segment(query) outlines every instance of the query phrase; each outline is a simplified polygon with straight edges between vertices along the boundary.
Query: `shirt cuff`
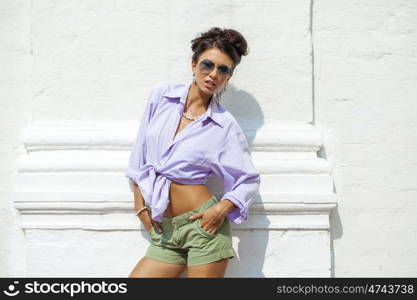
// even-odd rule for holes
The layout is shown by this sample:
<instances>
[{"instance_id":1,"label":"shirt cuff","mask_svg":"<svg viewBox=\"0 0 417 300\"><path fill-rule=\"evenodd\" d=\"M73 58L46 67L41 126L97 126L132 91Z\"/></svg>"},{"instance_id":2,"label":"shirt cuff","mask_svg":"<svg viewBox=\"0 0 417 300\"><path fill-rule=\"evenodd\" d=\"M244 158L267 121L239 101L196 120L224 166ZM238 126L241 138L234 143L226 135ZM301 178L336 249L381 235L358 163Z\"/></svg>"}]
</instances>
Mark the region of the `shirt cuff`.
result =
<instances>
[{"instance_id":1,"label":"shirt cuff","mask_svg":"<svg viewBox=\"0 0 417 300\"><path fill-rule=\"evenodd\" d=\"M221 201L227 199L234 203L237 207L230 212L227 216L228 219L232 222L236 224L240 224L247 220L248 214L248 206L244 204L236 198L234 196L226 194L222 197Z\"/></svg>"}]
</instances>

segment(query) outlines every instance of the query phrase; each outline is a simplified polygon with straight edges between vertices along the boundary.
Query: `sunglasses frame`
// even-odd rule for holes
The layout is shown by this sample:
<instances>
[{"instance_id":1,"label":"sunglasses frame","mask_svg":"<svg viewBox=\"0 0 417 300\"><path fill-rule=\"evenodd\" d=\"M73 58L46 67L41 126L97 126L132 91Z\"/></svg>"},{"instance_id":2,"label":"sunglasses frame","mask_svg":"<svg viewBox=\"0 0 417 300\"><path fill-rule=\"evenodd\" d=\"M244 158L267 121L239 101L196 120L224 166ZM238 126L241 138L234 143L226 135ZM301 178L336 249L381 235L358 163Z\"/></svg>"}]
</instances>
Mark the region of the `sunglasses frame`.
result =
<instances>
[{"instance_id":1,"label":"sunglasses frame","mask_svg":"<svg viewBox=\"0 0 417 300\"><path fill-rule=\"evenodd\" d=\"M201 73L206 74L210 73L216 66L221 76L225 76L229 75L233 73L233 67L230 67L223 64L219 65L216 65L215 63L208 59L203 59L199 64L199 69ZM203 65L207 62L211 64L211 67L207 67L207 65L206 64L207 69L204 69ZM225 71L220 68L225 67L229 70L227 71Z\"/></svg>"}]
</instances>

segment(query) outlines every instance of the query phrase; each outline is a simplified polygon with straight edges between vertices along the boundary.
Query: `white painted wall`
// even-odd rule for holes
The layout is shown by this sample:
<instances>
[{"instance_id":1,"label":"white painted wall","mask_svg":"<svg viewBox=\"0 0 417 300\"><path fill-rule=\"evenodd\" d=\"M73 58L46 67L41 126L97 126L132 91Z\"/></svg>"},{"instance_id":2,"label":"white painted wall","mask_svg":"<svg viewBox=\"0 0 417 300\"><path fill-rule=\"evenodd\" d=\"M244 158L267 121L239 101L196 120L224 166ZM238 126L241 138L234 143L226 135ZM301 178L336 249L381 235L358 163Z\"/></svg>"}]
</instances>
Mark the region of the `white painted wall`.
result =
<instances>
[{"instance_id":1,"label":"white painted wall","mask_svg":"<svg viewBox=\"0 0 417 300\"><path fill-rule=\"evenodd\" d=\"M417 3L411 0L337 1L214 1L208 2L180 1L170 4L165 1L6 1L0 0L0 110L1 146L0 235L0 276L126 276L145 250L147 242L136 219L131 214L132 197L122 173L126 156L150 86L159 81L191 81L190 58L190 39L212 26L231 27L241 31L248 40L250 55L243 57L222 102L240 120L249 119L251 126L246 126L256 165L262 176L260 202L251 209L251 221L244 226L235 227L234 244L242 261L234 260L227 275L264 277L279 276L391 277L416 276L417 140L414 133L416 129L417 63ZM74 167L87 172L70 182L59 179L71 177L71 157L103 154L106 162L102 167L88 160L78 161ZM88 121L97 126L101 139L82 139L82 132L91 133ZM101 189L97 174L112 184L109 191ZM72 150L72 145L81 145L94 152ZM61 138L68 142L58 151L54 149ZM85 178L92 184L76 185L77 181ZM83 130L74 134L76 124ZM76 205L68 206L74 199L78 200ZM112 151L102 152L108 145ZM258 247L249 247L253 240ZM109 214L94 215L92 211Z\"/></svg>"},{"instance_id":2,"label":"white painted wall","mask_svg":"<svg viewBox=\"0 0 417 300\"><path fill-rule=\"evenodd\" d=\"M335 190L338 195L339 205L337 213L332 216L332 237L334 244L335 276L359 276L396 277L417 275L417 134L417 2L410 1L314 1L313 27L315 102L317 124L324 124L334 137L331 147L334 170Z\"/></svg>"}]
</instances>

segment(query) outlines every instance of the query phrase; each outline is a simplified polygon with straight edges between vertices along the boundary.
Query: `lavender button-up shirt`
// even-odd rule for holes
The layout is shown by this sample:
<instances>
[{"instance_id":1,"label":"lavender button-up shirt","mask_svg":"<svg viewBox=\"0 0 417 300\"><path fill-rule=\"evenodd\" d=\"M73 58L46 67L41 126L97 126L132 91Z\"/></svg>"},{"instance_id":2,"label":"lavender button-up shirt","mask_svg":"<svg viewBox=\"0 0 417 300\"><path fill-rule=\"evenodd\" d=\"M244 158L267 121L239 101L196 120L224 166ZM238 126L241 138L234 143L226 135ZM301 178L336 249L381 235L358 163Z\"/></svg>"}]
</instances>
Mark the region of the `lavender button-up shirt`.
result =
<instances>
[{"instance_id":1,"label":"lavender button-up shirt","mask_svg":"<svg viewBox=\"0 0 417 300\"><path fill-rule=\"evenodd\" d=\"M143 196L145 204L151 206L151 213L153 221L162 222L164 212L168 206L170 185L172 181L184 184L205 184L208 177L214 173L224 181L224 193L220 201L227 199L234 203L237 207L228 214L227 218L237 225L248 219L248 210L259 190L260 177L253 165L247 141L243 131L233 116L218 103L215 94L211 100L207 111L185 127L173 138L178 126L184 107L190 84L176 83L158 83L151 89L130 156L125 176L133 180L139 187Z\"/></svg>"}]
</instances>

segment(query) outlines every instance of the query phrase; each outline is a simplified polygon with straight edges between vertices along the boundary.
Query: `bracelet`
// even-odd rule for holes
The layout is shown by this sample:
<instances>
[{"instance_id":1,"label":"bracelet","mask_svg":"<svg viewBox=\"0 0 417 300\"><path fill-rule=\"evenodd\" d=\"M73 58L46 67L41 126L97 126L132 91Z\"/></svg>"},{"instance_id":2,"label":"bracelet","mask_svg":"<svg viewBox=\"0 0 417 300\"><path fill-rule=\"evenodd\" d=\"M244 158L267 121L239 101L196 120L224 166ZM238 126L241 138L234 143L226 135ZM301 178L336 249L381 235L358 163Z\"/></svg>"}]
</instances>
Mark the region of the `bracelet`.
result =
<instances>
[{"instance_id":1,"label":"bracelet","mask_svg":"<svg viewBox=\"0 0 417 300\"><path fill-rule=\"evenodd\" d=\"M150 210L150 207L146 205L145 206L141 208L137 211L135 215L138 216L142 211L146 210Z\"/></svg>"}]
</instances>

